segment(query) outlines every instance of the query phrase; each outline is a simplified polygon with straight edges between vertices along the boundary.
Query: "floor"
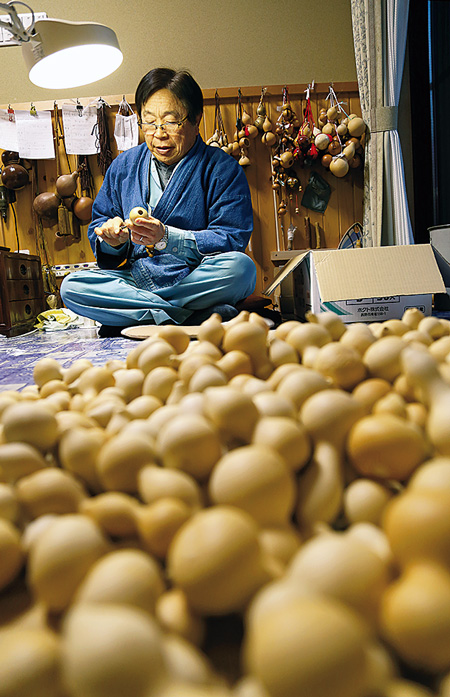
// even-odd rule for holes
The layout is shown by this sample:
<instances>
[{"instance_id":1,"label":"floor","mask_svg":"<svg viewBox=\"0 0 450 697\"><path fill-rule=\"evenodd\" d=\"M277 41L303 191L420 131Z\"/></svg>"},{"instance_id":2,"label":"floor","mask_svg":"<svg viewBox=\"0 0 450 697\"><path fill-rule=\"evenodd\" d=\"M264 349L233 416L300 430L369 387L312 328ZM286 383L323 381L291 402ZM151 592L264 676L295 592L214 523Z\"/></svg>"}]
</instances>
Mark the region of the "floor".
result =
<instances>
[{"instance_id":1,"label":"floor","mask_svg":"<svg viewBox=\"0 0 450 697\"><path fill-rule=\"evenodd\" d=\"M48 332L41 330L34 330L27 334L8 338L0 334L0 392L11 390L19 391L28 385L34 385L33 368L37 361L44 357L51 357L55 359L64 367L69 367L76 359L87 358L95 365L103 365L110 359L124 360L136 342L124 337L102 338L97 338L97 329L91 326Z\"/></svg>"}]
</instances>

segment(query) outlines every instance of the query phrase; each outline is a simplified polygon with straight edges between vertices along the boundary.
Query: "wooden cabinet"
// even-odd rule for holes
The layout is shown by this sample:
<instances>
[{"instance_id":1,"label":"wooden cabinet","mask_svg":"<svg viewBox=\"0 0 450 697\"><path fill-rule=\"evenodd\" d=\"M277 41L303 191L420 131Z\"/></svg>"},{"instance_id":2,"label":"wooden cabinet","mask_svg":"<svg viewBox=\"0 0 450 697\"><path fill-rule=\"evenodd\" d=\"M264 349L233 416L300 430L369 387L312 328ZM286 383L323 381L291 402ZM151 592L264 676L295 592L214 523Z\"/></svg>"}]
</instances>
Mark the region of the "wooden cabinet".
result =
<instances>
[{"instance_id":1,"label":"wooden cabinet","mask_svg":"<svg viewBox=\"0 0 450 697\"><path fill-rule=\"evenodd\" d=\"M38 256L16 253L0 249L0 333L9 337L25 333L32 329L38 314L46 309L41 269L41 262Z\"/></svg>"}]
</instances>

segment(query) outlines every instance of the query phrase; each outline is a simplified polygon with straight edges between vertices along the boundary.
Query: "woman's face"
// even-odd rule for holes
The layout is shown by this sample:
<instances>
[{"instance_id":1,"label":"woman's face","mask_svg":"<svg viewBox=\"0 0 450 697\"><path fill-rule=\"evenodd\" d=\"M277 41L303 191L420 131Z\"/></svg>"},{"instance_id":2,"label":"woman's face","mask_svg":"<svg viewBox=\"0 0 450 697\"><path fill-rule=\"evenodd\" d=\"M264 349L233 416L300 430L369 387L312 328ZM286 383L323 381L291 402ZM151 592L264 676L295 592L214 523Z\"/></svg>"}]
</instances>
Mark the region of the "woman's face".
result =
<instances>
[{"instance_id":1,"label":"woman's face","mask_svg":"<svg viewBox=\"0 0 450 697\"><path fill-rule=\"evenodd\" d=\"M143 105L141 114L142 126L146 144L156 159L165 164L170 165L175 164L181 160L194 144L198 133L198 122L194 125L186 120L187 114L185 107L169 89L161 89L153 94ZM146 129L145 123L150 124L178 123L183 122L172 134L160 128L153 133Z\"/></svg>"}]
</instances>

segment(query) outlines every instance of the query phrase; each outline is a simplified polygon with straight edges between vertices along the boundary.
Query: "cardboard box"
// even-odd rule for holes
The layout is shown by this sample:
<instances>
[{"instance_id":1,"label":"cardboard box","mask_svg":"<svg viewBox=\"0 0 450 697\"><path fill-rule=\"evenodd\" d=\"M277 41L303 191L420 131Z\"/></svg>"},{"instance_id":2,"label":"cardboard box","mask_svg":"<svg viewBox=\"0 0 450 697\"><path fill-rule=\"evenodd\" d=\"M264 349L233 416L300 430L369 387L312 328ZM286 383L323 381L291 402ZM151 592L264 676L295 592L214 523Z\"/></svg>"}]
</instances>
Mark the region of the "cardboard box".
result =
<instances>
[{"instance_id":1,"label":"cardboard box","mask_svg":"<svg viewBox=\"0 0 450 697\"><path fill-rule=\"evenodd\" d=\"M303 320L307 311L315 312L332 311L339 315L344 322L376 322L394 318L400 318L408 307L417 307L428 316L432 310L432 294L445 292L445 286L430 244L419 245L395 246L330 250L313 250L304 252L291 259L277 274L271 284L263 290L263 295L271 296L279 286L280 293L279 300L281 314L284 320L291 319Z\"/></svg>"},{"instance_id":2,"label":"cardboard box","mask_svg":"<svg viewBox=\"0 0 450 697\"><path fill-rule=\"evenodd\" d=\"M428 228L428 232L430 237L430 242L434 249L436 249L442 257L450 263L450 225L446 224L447 225L435 226Z\"/></svg>"},{"instance_id":3,"label":"cardboard box","mask_svg":"<svg viewBox=\"0 0 450 697\"><path fill-rule=\"evenodd\" d=\"M450 309L450 225L445 225L428 228L430 236L430 241L436 260L439 269L446 287L446 293L440 293L435 295L434 300L434 307L435 311L441 311L448 312Z\"/></svg>"}]
</instances>

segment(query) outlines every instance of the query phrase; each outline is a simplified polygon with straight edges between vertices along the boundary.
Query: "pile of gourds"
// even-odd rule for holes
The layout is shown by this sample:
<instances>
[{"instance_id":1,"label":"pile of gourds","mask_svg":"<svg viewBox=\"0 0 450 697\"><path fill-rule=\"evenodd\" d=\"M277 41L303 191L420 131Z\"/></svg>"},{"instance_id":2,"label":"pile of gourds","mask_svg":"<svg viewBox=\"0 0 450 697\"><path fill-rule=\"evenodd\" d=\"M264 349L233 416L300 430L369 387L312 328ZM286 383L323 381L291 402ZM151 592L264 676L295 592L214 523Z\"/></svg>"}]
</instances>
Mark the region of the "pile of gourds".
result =
<instances>
[{"instance_id":1,"label":"pile of gourds","mask_svg":"<svg viewBox=\"0 0 450 697\"><path fill-rule=\"evenodd\" d=\"M125 362L113 359L98 367L85 358L65 367L49 356L35 363L33 387L0 393L0 697L411 697L449 696L450 692L450 322L408 308L401 320L345 326L335 314L310 315L307 322L288 321L271 330L259 315L243 312L224 325L216 314L200 325L196 342L179 326L162 326L155 335L132 347Z\"/></svg>"}]
</instances>

